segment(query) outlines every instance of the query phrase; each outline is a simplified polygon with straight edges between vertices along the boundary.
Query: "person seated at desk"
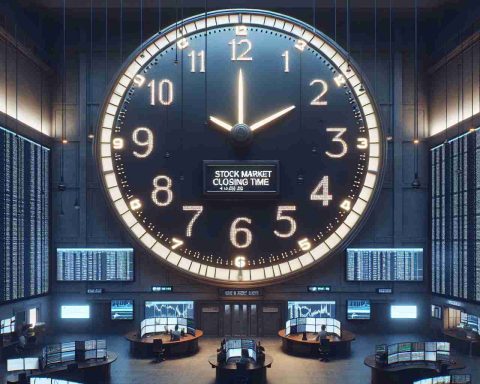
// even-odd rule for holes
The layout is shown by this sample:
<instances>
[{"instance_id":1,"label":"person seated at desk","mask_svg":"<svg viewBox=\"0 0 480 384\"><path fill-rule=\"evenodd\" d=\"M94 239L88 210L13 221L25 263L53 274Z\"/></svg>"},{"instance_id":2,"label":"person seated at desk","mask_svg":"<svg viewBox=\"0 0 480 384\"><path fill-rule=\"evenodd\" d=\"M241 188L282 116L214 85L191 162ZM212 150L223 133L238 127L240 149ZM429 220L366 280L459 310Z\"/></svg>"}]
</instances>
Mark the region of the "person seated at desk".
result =
<instances>
[{"instance_id":1,"label":"person seated at desk","mask_svg":"<svg viewBox=\"0 0 480 384\"><path fill-rule=\"evenodd\" d=\"M237 369L242 369L244 370L248 364L249 363L252 361L249 356L248 349L244 348L241 351L241 356L240 360L236 363Z\"/></svg>"},{"instance_id":2,"label":"person seated at desk","mask_svg":"<svg viewBox=\"0 0 480 384\"><path fill-rule=\"evenodd\" d=\"M256 349L257 349L257 361L261 362L263 363L265 359L265 348L261 345L260 341L258 341Z\"/></svg>"},{"instance_id":3,"label":"person seated at desk","mask_svg":"<svg viewBox=\"0 0 480 384\"><path fill-rule=\"evenodd\" d=\"M181 337L181 332L177 330L179 329L178 325L179 324L175 325L175 330L171 333L171 337L170 341L180 341Z\"/></svg>"},{"instance_id":4,"label":"person seated at desk","mask_svg":"<svg viewBox=\"0 0 480 384\"><path fill-rule=\"evenodd\" d=\"M225 349L226 340L225 338L221 341L220 346L220 347L221 348L217 349L217 353L220 352L220 351Z\"/></svg>"},{"instance_id":5,"label":"person seated at desk","mask_svg":"<svg viewBox=\"0 0 480 384\"><path fill-rule=\"evenodd\" d=\"M318 334L315 340L317 341L321 341L323 339L327 339L328 334L326 330L326 325L322 325L321 327L321 331Z\"/></svg>"}]
</instances>

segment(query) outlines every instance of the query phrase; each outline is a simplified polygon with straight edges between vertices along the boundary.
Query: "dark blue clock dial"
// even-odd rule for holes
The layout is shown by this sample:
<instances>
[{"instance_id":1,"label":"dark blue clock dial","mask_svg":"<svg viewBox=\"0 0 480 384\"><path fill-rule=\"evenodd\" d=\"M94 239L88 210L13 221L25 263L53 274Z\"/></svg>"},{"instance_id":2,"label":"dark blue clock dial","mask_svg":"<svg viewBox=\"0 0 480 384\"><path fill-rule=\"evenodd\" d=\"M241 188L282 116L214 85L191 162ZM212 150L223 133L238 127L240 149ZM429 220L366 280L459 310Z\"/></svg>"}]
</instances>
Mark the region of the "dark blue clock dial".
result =
<instances>
[{"instance_id":1,"label":"dark blue clock dial","mask_svg":"<svg viewBox=\"0 0 480 384\"><path fill-rule=\"evenodd\" d=\"M314 44L300 38L292 31L256 24L251 21L213 26L179 36L146 60L126 89L115 114L110 139L113 170L120 193L134 217L154 240L183 259L218 268L250 270L292 262L305 254L321 248L332 249L335 235L342 241L349 235L341 228L353 229L375 189L381 170L382 138L379 127L368 127L366 113L376 116L371 99L360 99L364 85L347 78L352 70L349 61L343 60L343 67ZM205 178L219 187L213 192L205 193ZM205 175L205 164L214 162L216 168ZM267 165L275 163L275 174ZM272 193L262 195L262 189Z\"/></svg>"}]
</instances>

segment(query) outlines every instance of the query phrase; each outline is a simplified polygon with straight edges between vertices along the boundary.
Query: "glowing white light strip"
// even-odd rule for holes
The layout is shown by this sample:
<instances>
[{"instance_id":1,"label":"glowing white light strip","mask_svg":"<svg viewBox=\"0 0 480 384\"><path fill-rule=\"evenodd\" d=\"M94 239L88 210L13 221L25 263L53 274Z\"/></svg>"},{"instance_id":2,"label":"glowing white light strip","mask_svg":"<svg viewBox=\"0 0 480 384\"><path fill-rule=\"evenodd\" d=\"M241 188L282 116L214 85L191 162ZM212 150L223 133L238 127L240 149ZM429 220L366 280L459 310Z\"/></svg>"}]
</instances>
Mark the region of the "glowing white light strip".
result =
<instances>
[{"instance_id":1,"label":"glowing white light strip","mask_svg":"<svg viewBox=\"0 0 480 384\"><path fill-rule=\"evenodd\" d=\"M308 252L286 262L250 270L243 270L240 275L237 269L218 268L192 261L173 252L156 240L135 218L122 196L114 173L111 147L112 130L115 122L114 117L118 114L123 97L135 77L153 57L170 44L175 44L188 34L205 29L205 18L196 20L169 32L166 36L160 36L134 59L120 78L111 95L102 119L100 130L100 152L104 183L118 213L135 236L140 238L143 244L164 260L193 274L205 276L211 279L226 281L253 281L274 279L291 273L322 258L334 249L347 235L355 227L373 195L373 191L378 180L376 173L380 166L380 134L377 117L368 95L361 85L360 77L344 56L333 47L301 26L276 17L245 13L241 15L235 13L226 15L208 16L206 23L208 28L229 24L256 25L280 29L305 42L331 60L335 64L354 90L366 121L369 138L369 161L365 184L360 193L359 197L344 221L331 236ZM244 119L244 93L243 74L239 71L238 116L241 123ZM209 117L213 122L229 131L233 126L214 117ZM264 120L274 119L291 110L295 106L291 106ZM255 124L266 124L263 120Z\"/></svg>"}]
</instances>

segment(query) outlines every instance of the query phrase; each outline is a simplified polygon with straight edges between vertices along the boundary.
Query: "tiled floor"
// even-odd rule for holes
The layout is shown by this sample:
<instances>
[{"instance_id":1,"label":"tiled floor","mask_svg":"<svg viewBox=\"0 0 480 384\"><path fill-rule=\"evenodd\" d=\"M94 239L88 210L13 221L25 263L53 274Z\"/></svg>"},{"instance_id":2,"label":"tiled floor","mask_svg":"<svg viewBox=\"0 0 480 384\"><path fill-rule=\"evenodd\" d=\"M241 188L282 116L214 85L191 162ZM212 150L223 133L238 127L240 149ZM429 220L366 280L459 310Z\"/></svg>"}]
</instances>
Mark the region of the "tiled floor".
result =
<instances>
[{"instance_id":1,"label":"tiled floor","mask_svg":"<svg viewBox=\"0 0 480 384\"><path fill-rule=\"evenodd\" d=\"M325 383L352 384L368 384L370 380L370 370L362 364L365 356L373 353L375 344L405 341L427 340L423 337L416 335L357 335L357 340L353 342L351 357L344 359L333 360L327 363L322 363L315 359L302 358L290 356L283 353L281 349L281 342L279 338L265 338L261 339L267 353L273 357L273 366L268 371L268 384L321 384ZM121 336L115 336L109 335L107 339L109 349L118 353L119 357L112 367L110 384L214 384L215 371L209 365L207 361L209 355L214 354L221 338L201 338L200 343L200 351L194 356L166 361L158 365L147 359L137 359L130 357L128 342ZM468 368L463 372L472 374L473 383L480 383L480 357L470 357L462 355L458 355L453 352L454 355L463 360ZM64 335L48 342L87 339L88 335ZM5 375L5 363L0 366L0 377Z\"/></svg>"}]
</instances>

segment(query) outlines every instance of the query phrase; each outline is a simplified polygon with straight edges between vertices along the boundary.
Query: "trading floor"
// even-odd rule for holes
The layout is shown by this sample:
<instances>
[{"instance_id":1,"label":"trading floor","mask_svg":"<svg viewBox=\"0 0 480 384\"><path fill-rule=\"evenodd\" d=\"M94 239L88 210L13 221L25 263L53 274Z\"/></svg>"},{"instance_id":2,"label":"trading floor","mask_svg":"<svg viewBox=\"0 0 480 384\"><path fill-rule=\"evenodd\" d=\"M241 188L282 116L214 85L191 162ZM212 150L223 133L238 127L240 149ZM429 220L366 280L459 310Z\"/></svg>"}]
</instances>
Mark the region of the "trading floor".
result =
<instances>
[{"instance_id":1,"label":"trading floor","mask_svg":"<svg viewBox=\"0 0 480 384\"><path fill-rule=\"evenodd\" d=\"M192 383L241 384L307 383L404 384L480 384L480 107L480 3L476 0L270 0L244 2L237 0L1 0L0 5L0 384Z\"/></svg>"}]
</instances>

